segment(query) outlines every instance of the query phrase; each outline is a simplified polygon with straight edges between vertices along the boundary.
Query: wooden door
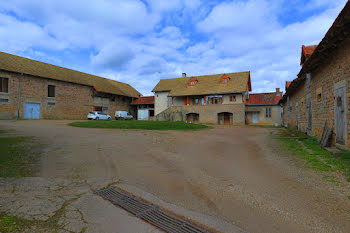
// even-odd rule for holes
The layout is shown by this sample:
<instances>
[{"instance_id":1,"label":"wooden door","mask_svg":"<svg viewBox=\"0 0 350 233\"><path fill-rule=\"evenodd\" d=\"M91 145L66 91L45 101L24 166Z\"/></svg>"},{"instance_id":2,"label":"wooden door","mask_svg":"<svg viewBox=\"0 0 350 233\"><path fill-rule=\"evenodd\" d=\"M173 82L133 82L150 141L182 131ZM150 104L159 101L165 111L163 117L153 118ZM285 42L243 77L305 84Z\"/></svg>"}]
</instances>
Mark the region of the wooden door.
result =
<instances>
[{"instance_id":1,"label":"wooden door","mask_svg":"<svg viewBox=\"0 0 350 233\"><path fill-rule=\"evenodd\" d=\"M337 143L344 144L345 142L345 96L344 87L340 87L342 88L335 89L334 98L335 96L335 125L336 141Z\"/></svg>"},{"instance_id":2,"label":"wooden door","mask_svg":"<svg viewBox=\"0 0 350 233\"><path fill-rule=\"evenodd\" d=\"M224 124L226 125L231 124L230 119L230 114L226 113L224 115Z\"/></svg>"}]
</instances>

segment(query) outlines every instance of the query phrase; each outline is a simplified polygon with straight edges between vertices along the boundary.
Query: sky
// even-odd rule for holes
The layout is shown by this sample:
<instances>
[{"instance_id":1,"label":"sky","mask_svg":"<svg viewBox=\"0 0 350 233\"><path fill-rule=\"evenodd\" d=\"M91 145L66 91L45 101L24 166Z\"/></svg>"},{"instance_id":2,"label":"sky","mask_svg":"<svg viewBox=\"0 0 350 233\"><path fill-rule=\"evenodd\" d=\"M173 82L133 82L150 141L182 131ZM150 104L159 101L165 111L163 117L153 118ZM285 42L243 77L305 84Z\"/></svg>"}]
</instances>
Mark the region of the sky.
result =
<instances>
[{"instance_id":1,"label":"sky","mask_svg":"<svg viewBox=\"0 0 350 233\"><path fill-rule=\"evenodd\" d=\"M238 0L230 1L208 0L47 0L0 0L0 51L5 52L128 83L144 95L152 95L152 89L160 79L180 77L183 72L189 76L248 71L250 70L253 93L273 91L277 88L285 89L285 81L295 79L300 69L301 46L316 44L320 42L348 0Z\"/></svg>"}]
</instances>

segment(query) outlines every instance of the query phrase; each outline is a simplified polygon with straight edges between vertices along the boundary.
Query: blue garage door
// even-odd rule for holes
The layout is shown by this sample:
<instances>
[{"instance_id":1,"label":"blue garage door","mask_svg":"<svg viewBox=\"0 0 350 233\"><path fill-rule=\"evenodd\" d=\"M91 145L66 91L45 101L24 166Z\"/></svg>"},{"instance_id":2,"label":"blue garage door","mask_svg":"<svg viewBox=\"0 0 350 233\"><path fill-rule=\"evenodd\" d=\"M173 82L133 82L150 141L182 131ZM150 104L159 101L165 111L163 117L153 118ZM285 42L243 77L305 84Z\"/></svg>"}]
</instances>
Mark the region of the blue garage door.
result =
<instances>
[{"instance_id":1,"label":"blue garage door","mask_svg":"<svg viewBox=\"0 0 350 233\"><path fill-rule=\"evenodd\" d=\"M25 111L24 118L27 119L39 119L40 117L40 104L36 103L25 103Z\"/></svg>"}]
</instances>

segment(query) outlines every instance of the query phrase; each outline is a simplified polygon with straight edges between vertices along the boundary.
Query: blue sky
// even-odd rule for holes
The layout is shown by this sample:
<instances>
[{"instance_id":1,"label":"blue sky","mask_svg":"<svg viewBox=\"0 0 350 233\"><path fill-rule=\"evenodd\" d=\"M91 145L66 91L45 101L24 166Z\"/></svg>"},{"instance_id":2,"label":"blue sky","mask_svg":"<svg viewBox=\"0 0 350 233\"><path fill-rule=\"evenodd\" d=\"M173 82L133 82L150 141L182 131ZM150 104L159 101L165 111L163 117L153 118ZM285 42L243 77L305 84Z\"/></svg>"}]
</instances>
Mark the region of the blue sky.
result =
<instances>
[{"instance_id":1,"label":"blue sky","mask_svg":"<svg viewBox=\"0 0 350 233\"><path fill-rule=\"evenodd\" d=\"M253 92L274 91L277 87L284 89L285 81L294 79L300 69L299 63L302 44L309 45L319 43L337 16L345 5L346 0L311 0L307 1L297 0L242 0L238 1L198 0L173 0L169 1L159 0L39 0L9 0L0 2L0 51L14 54L128 83L145 95L149 95L159 79L180 77L182 72L186 72L188 76L230 72L251 71L251 75Z\"/></svg>"}]
</instances>

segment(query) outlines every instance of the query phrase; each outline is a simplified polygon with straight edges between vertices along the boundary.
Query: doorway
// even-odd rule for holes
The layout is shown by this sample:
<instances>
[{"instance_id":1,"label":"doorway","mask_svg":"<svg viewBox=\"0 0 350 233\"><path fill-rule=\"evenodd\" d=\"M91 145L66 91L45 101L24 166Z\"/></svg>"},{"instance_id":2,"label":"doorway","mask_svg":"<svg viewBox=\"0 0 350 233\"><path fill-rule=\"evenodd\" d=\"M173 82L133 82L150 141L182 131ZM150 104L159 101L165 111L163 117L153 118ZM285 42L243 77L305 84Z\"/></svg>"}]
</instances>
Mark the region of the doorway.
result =
<instances>
[{"instance_id":1,"label":"doorway","mask_svg":"<svg viewBox=\"0 0 350 233\"><path fill-rule=\"evenodd\" d=\"M198 123L199 121L199 114L195 113L190 113L186 114L186 122L191 123Z\"/></svg>"},{"instance_id":2,"label":"doorway","mask_svg":"<svg viewBox=\"0 0 350 233\"><path fill-rule=\"evenodd\" d=\"M218 113L218 124L223 125L223 124L226 125L232 125L233 114L228 112L224 112L222 113Z\"/></svg>"},{"instance_id":3,"label":"doorway","mask_svg":"<svg viewBox=\"0 0 350 233\"><path fill-rule=\"evenodd\" d=\"M340 144L345 144L345 87L341 87L334 90L335 103L335 126L336 142Z\"/></svg>"},{"instance_id":4,"label":"doorway","mask_svg":"<svg viewBox=\"0 0 350 233\"><path fill-rule=\"evenodd\" d=\"M38 103L25 103L25 109L24 118L27 119L39 119L40 117L40 104Z\"/></svg>"},{"instance_id":5,"label":"doorway","mask_svg":"<svg viewBox=\"0 0 350 233\"><path fill-rule=\"evenodd\" d=\"M260 113L257 112L253 112L252 115L252 122L253 124L257 124L258 122L258 114Z\"/></svg>"}]
</instances>

